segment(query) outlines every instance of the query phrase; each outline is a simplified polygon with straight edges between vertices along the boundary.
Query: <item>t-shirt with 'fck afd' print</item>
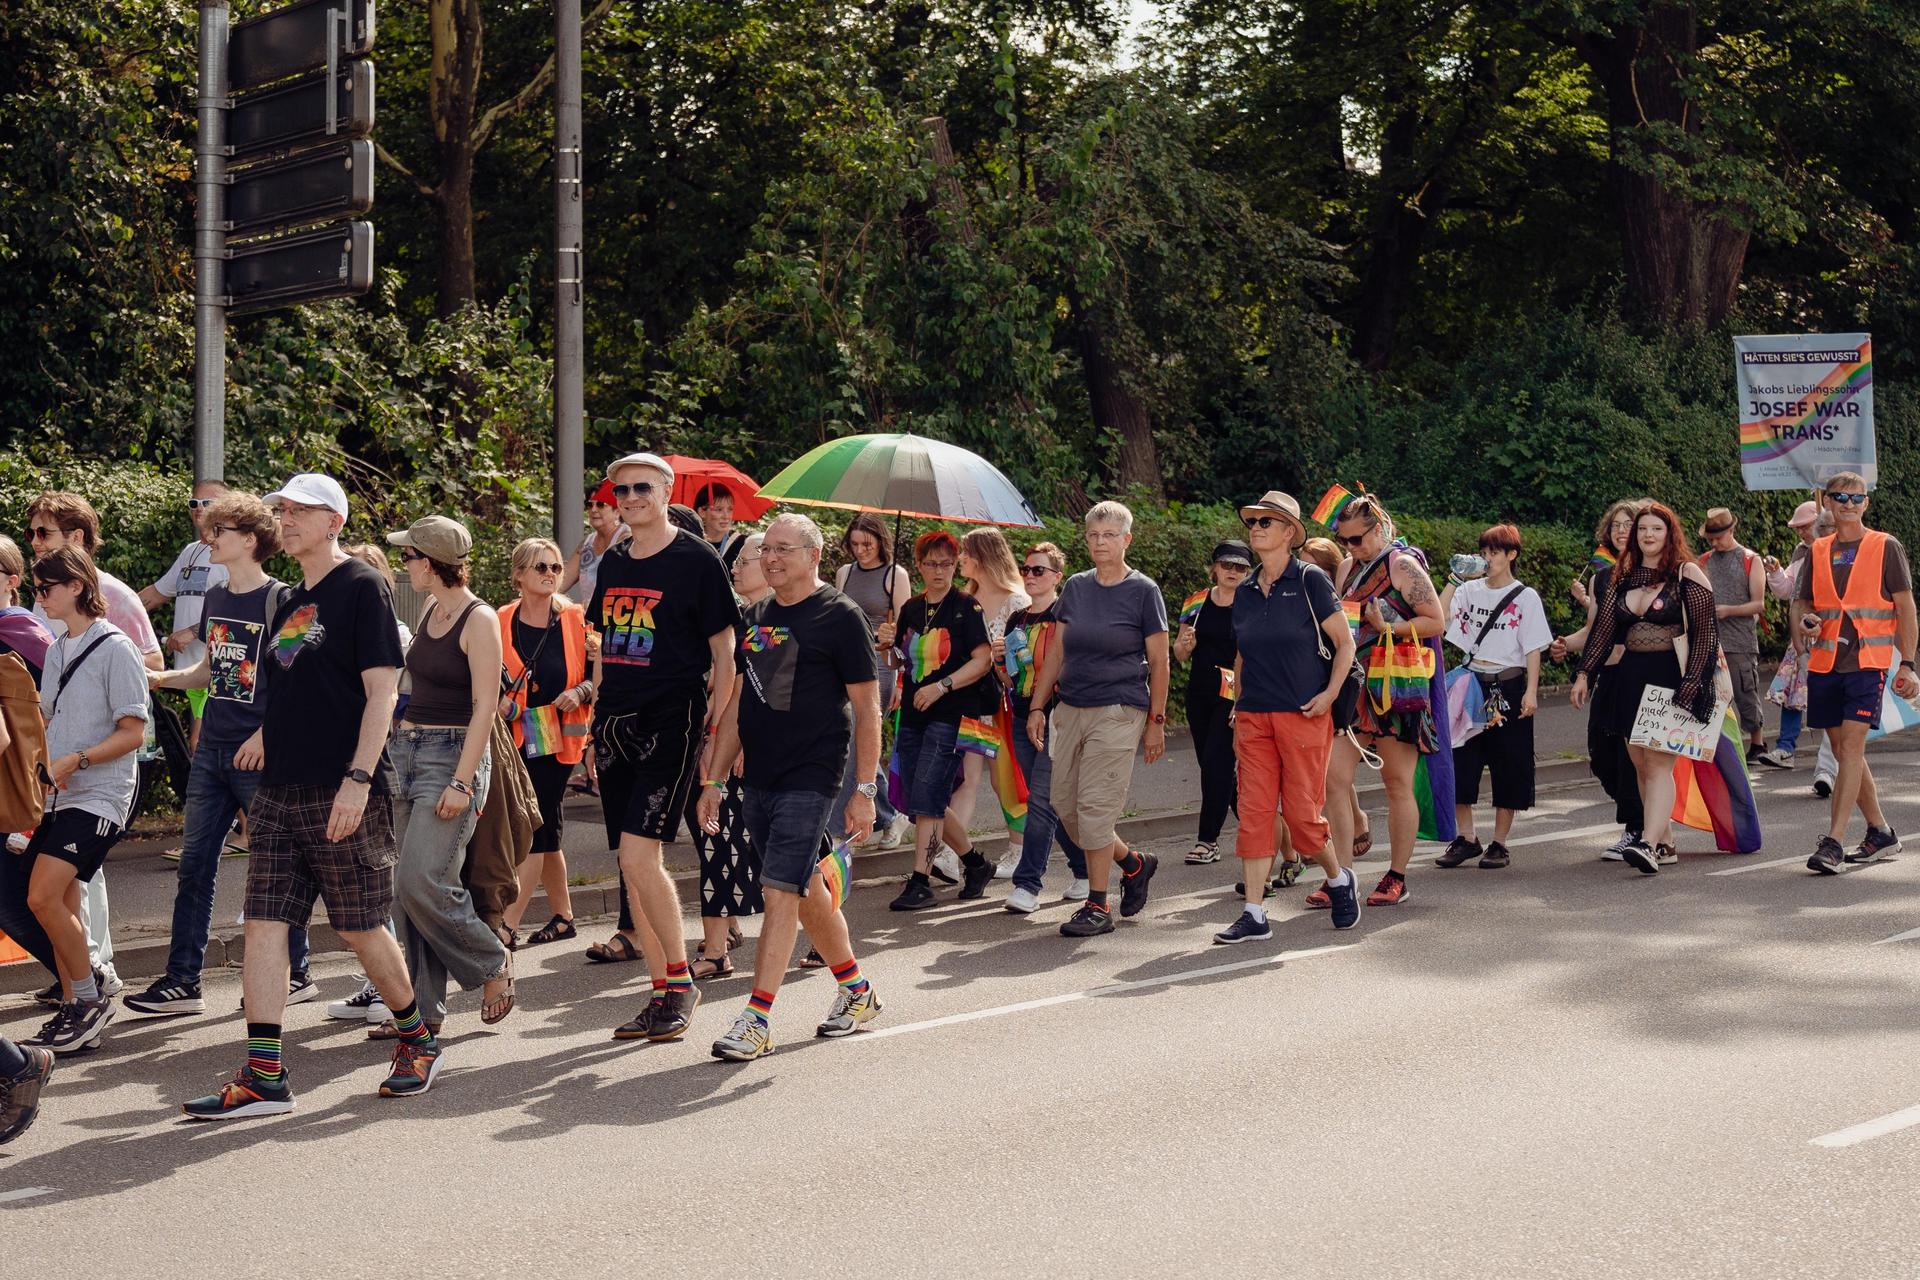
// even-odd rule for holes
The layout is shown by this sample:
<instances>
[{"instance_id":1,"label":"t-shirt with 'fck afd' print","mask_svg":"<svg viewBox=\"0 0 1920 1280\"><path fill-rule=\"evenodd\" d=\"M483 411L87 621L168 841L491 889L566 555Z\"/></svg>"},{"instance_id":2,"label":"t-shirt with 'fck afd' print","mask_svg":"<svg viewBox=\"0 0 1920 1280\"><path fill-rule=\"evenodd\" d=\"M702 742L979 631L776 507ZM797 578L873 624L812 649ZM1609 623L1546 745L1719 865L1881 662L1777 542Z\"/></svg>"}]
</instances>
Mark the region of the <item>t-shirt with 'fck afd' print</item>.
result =
<instances>
[{"instance_id":1,"label":"t-shirt with 'fck afd' print","mask_svg":"<svg viewBox=\"0 0 1920 1280\"><path fill-rule=\"evenodd\" d=\"M600 633L602 681L597 700L601 714L622 714L645 708L664 698L683 698L700 690L711 666L711 636L735 628L740 616L720 558L703 540L678 532L672 541L653 555L635 557L631 539L615 545L600 562L595 588L588 605L588 620Z\"/></svg>"}]
</instances>

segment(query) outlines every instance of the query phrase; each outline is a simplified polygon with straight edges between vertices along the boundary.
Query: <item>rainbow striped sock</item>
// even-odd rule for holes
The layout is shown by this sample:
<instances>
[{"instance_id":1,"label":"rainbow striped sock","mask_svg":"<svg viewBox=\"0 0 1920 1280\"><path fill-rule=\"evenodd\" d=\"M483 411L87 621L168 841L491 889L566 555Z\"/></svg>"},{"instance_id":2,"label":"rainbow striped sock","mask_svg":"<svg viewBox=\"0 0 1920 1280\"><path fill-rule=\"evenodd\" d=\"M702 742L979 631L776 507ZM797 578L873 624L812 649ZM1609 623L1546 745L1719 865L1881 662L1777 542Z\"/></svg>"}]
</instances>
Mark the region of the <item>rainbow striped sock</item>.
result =
<instances>
[{"instance_id":1,"label":"rainbow striped sock","mask_svg":"<svg viewBox=\"0 0 1920 1280\"><path fill-rule=\"evenodd\" d=\"M416 1001L410 1001L404 1008L392 1010L395 1026L401 1040L416 1043L424 1043L432 1040L432 1033L425 1024Z\"/></svg>"},{"instance_id":2,"label":"rainbow striped sock","mask_svg":"<svg viewBox=\"0 0 1920 1280\"><path fill-rule=\"evenodd\" d=\"M693 985L688 963L684 962L669 963L667 967L667 976L665 982L667 993L691 991Z\"/></svg>"},{"instance_id":3,"label":"rainbow striped sock","mask_svg":"<svg viewBox=\"0 0 1920 1280\"><path fill-rule=\"evenodd\" d=\"M770 1017L775 995L756 988L752 991L746 1010L749 1015L754 1017L764 1026L770 1022Z\"/></svg>"},{"instance_id":4,"label":"rainbow striped sock","mask_svg":"<svg viewBox=\"0 0 1920 1280\"><path fill-rule=\"evenodd\" d=\"M862 976L856 959L850 958L844 965L835 967L831 971L840 987L850 994L858 995L868 989L869 984L866 979Z\"/></svg>"},{"instance_id":5,"label":"rainbow striped sock","mask_svg":"<svg viewBox=\"0 0 1920 1280\"><path fill-rule=\"evenodd\" d=\"M654 977L652 980L652 992L655 997L664 995L668 987L668 980L664 977Z\"/></svg>"},{"instance_id":6,"label":"rainbow striped sock","mask_svg":"<svg viewBox=\"0 0 1920 1280\"><path fill-rule=\"evenodd\" d=\"M282 1028L280 1024L258 1024L248 1023L247 1028L247 1068L254 1076L268 1083L281 1083L285 1077L282 1059Z\"/></svg>"}]
</instances>

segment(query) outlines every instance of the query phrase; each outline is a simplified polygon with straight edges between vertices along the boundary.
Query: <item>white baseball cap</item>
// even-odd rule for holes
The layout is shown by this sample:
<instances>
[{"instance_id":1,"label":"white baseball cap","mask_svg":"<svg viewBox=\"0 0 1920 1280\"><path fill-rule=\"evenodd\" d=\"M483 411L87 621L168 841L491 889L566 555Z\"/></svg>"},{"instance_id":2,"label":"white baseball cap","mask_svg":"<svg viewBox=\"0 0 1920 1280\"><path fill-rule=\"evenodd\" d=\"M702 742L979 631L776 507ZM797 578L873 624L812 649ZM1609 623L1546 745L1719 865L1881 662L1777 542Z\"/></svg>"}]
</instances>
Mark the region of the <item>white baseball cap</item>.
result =
<instances>
[{"instance_id":1,"label":"white baseball cap","mask_svg":"<svg viewBox=\"0 0 1920 1280\"><path fill-rule=\"evenodd\" d=\"M672 469L659 455L649 452L638 452L618 458L608 466L605 473L606 479L610 481L618 470L630 466L646 466L661 472L671 484L675 476Z\"/></svg>"},{"instance_id":2,"label":"white baseball cap","mask_svg":"<svg viewBox=\"0 0 1920 1280\"><path fill-rule=\"evenodd\" d=\"M265 496L263 500L269 503L283 500L311 506L325 507L346 518L349 514L347 495L339 482L331 477L320 473L298 473L293 476L278 490Z\"/></svg>"}]
</instances>

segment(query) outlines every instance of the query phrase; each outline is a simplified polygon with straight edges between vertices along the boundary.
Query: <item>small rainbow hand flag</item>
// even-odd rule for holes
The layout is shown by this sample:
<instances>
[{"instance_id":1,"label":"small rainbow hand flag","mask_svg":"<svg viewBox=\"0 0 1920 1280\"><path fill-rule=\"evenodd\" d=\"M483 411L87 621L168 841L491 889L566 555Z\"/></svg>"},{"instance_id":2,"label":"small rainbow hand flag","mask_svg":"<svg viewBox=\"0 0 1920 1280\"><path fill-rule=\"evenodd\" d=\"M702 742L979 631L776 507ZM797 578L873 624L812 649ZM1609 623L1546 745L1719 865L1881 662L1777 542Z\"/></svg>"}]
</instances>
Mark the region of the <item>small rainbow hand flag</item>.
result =
<instances>
[{"instance_id":1,"label":"small rainbow hand flag","mask_svg":"<svg viewBox=\"0 0 1920 1280\"><path fill-rule=\"evenodd\" d=\"M1336 483L1329 488L1311 513L1311 518L1317 523L1330 527L1336 522L1341 511L1355 497L1348 489Z\"/></svg>"},{"instance_id":2,"label":"small rainbow hand flag","mask_svg":"<svg viewBox=\"0 0 1920 1280\"><path fill-rule=\"evenodd\" d=\"M524 708L519 721L523 754L530 759L554 755L561 751L563 734L560 712L552 704Z\"/></svg>"},{"instance_id":3,"label":"small rainbow hand flag","mask_svg":"<svg viewBox=\"0 0 1920 1280\"><path fill-rule=\"evenodd\" d=\"M905 643L905 650L914 683L923 683L948 660L951 654L951 644L948 631L942 627L923 634L910 634Z\"/></svg>"},{"instance_id":4,"label":"small rainbow hand flag","mask_svg":"<svg viewBox=\"0 0 1920 1280\"><path fill-rule=\"evenodd\" d=\"M1237 701L1237 692L1233 669L1225 667L1218 667L1220 681L1219 696L1230 701Z\"/></svg>"},{"instance_id":5,"label":"small rainbow hand flag","mask_svg":"<svg viewBox=\"0 0 1920 1280\"><path fill-rule=\"evenodd\" d=\"M972 717L963 717L958 728L957 747L960 752L971 752L991 760L999 753L999 734L991 723Z\"/></svg>"},{"instance_id":6,"label":"small rainbow hand flag","mask_svg":"<svg viewBox=\"0 0 1920 1280\"><path fill-rule=\"evenodd\" d=\"M1595 570L1615 567L1617 563L1617 557L1610 550L1604 547L1598 547L1590 558L1589 567Z\"/></svg>"},{"instance_id":7,"label":"small rainbow hand flag","mask_svg":"<svg viewBox=\"0 0 1920 1280\"><path fill-rule=\"evenodd\" d=\"M829 852L821 856L817 868L828 890L832 907L838 909L844 904L849 892L851 881L851 857L849 842L843 841L832 846Z\"/></svg>"},{"instance_id":8,"label":"small rainbow hand flag","mask_svg":"<svg viewBox=\"0 0 1920 1280\"><path fill-rule=\"evenodd\" d=\"M1194 625L1209 594L1209 589L1203 588L1186 597L1178 611L1178 621L1185 625Z\"/></svg>"}]
</instances>

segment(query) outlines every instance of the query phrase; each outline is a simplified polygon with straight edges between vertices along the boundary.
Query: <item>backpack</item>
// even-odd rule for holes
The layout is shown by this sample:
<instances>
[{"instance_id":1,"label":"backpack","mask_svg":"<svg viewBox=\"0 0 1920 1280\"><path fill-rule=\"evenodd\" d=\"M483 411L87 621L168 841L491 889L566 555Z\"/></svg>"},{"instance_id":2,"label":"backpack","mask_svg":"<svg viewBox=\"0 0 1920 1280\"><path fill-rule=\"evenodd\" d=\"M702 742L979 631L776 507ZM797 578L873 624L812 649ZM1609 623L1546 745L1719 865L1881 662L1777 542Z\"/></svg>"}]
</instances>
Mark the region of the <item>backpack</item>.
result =
<instances>
[{"instance_id":1,"label":"backpack","mask_svg":"<svg viewBox=\"0 0 1920 1280\"><path fill-rule=\"evenodd\" d=\"M45 806L45 788L39 779L47 762L45 731L37 685L24 661L15 653L0 654L0 722L4 722L10 740L5 750L0 752L0 830L10 833L31 830L40 823Z\"/></svg>"}]
</instances>

